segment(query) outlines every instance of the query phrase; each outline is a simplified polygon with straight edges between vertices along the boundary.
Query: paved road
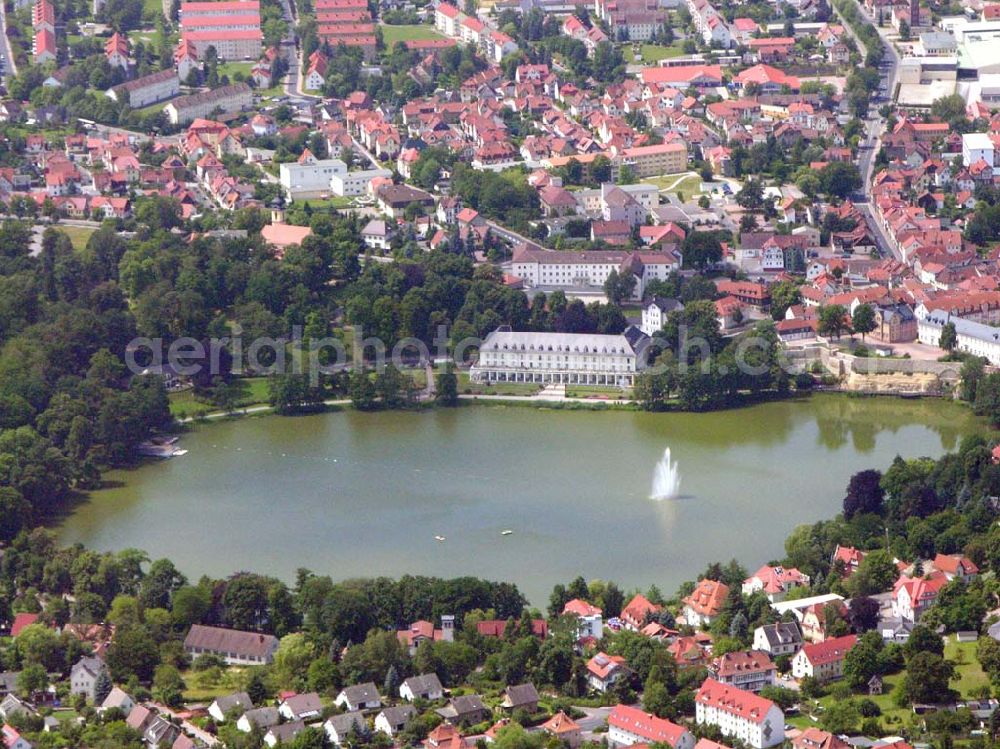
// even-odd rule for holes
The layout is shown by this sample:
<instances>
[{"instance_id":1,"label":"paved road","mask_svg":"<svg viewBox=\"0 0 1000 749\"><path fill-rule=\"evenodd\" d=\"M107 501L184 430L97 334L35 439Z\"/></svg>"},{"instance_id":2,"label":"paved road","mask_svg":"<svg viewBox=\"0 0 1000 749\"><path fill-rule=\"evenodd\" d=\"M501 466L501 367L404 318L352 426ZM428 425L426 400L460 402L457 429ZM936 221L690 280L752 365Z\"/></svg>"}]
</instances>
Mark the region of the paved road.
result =
<instances>
[{"instance_id":1,"label":"paved road","mask_svg":"<svg viewBox=\"0 0 1000 749\"><path fill-rule=\"evenodd\" d=\"M9 77L17 76L17 68L7 34L5 4L0 2L0 37L2 37L2 47L0 47L0 61L3 65L2 78L6 82Z\"/></svg>"}]
</instances>

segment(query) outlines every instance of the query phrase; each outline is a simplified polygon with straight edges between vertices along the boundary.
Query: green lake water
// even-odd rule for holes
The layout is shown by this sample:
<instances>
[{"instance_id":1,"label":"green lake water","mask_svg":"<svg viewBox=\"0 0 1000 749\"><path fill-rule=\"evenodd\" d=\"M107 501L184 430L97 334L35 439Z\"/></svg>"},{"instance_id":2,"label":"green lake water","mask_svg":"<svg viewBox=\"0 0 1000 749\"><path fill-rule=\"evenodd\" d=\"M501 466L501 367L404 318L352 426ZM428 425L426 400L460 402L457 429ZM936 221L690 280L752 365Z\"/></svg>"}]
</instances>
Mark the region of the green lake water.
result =
<instances>
[{"instance_id":1,"label":"green lake water","mask_svg":"<svg viewBox=\"0 0 1000 749\"><path fill-rule=\"evenodd\" d=\"M736 557L751 568L782 555L784 537L797 525L829 517L838 512L848 478L861 468L886 468L895 455L935 457L953 449L978 424L965 408L938 400L913 401L817 395L810 398L705 414L562 411L496 407L366 414L349 411L294 418L271 416L202 425L181 440L188 455L109 475L115 484L74 507L58 526L61 541L112 550L134 546L171 559L190 577L249 569L291 580L299 566L340 579L361 576L416 574L473 575L516 582L535 604L544 604L553 584L578 576L615 580L626 587L656 585L671 593L711 562ZM682 473L681 498L667 501L649 500L654 467L668 446Z\"/></svg>"}]
</instances>

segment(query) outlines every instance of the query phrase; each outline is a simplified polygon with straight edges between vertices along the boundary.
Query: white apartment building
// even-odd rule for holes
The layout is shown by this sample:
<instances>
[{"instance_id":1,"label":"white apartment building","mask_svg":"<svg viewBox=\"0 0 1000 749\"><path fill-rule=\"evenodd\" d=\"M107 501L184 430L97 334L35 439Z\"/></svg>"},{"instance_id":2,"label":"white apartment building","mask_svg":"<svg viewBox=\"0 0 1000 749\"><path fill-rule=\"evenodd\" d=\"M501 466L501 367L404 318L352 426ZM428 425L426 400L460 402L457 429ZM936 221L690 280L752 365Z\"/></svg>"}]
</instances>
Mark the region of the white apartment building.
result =
<instances>
[{"instance_id":1,"label":"white apartment building","mask_svg":"<svg viewBox=\"0 0 1000 749\"><path fill-rule=\"evenodd\" d=\"M347 174L347 164L339 159L316 160L311 158L301 162L282 163L279 167L279 181L289 199L306 199L318 197L331 191L332 178L336 176L343 176Z\"/></svg>"},{"instance_id":2,"label":"white apartment building","mask_svg":"<svg viewBox=\"0 0 1000 749\"><path fill-rule=\"evenodd\" d=\"M180 79L178 73L172 69L168 69L156 73L132 80L112 88L105 92L108 97L119 103L127 103L131 109L139 109L176 96L180 94Z\"/></svg>"},{"instance_id":3,"label":"white apartment building","mask_svg":"<svg viewBox=\"0 0 1000 749\"><path fill-rule=\"evenodd\" d=\"M953 316L949 313L941 310L928 309L921 304L915 309L919 342L931 346L940 346L941 331L948 322L954 324L956 335L956 350L973 355L986 358L993 366L1000 366L1000 328Z\"/></svg>"},{"instance_id":4,"label":"white apartment building","mask_svg":"<svg viewBox=\"0 0 1000 749\"><path fill-rule=\"evenodd\" d=\"M646 283L654 279L664 280L675 270L680 270L681 258L679 251L670 252L596 251L575 252L571 251L551 251L536 249L524 244L515 250L510 271L523 281L526 287L583 288L601 289L613 270L619 274L630 273L637 277L633 293L633 299L642 299Z\"/></svg>"},{"instance_id":5,"label":"white apartment building","mask_svg":"<svg viewBox=\"0 0 1000 749\"><path fill-rule=\"evenodd\" d=\"M163 109L172 124L186 124L198 118L208 117L217 109L225 113L237 112L250 107L253 103L252 89L245 83L237 83L188 96L176 98Z\"/></svg>"},{"instance_id":6,"label":"white apartment building","mask_svg":"<svg viewBox=\"0 0 1000 749\"><path fill-rule=\"evenodd\" d=\"M359 171L333 174L329 180L329 189L338 196L356 196L365 194L372 181L377 178L391 178L392 172L386 169L372 169Z\"/></svg>"},{"instance_id":7,"label":"white apartment building","mask_svg":"<svg viewBox=\"0 0 1000 749\"><path fill-rule=\"evenodd\" d=\"M683 309L683 305L675 299L665 299L661 297L655 297L647 303L643 309L640 329L647 335L652 336L662 329L670 312Z\"/></svg>"},{"instance_id":8,"label":"white apartment building","mask_svg":"<svg viewBox=\"0 0 1000 749\"><path fill-rule=\"evenodd\" d=\"M713 679L706 679L696 695L696 722L700 725L707 724L717 726L723 735L737 738L755 749L763 749L782 744L784 740L784 716L782 710L771 701L754 693L723 684Z\"/></svg>"},{"instance_id":9,"label":"white apartment building","mask_svg":"<svg viewBox=\"0 0 1000 749\"><path fill-rule=\"evenodd\" d=\"M967 167L982 160L991 166L995 164L995 144L987 133L967 133L962 135L962 149L963 165Z\"/></svg>"},{"instance_id":10,"label":"white apartment building","mask_svg":"<svg viewBox=\"0 0 1000 749\"><path fill-rule=\"evenodd\" d=\"M636 374L645 366L643 355L650 339L633 325L618 335L562 333L515 332L504 326L490 333L479 347L479 360L471 367L471 379L476 382L526 382L606 385L629 387L634 384Z\"/></svg>"}]
</instances>

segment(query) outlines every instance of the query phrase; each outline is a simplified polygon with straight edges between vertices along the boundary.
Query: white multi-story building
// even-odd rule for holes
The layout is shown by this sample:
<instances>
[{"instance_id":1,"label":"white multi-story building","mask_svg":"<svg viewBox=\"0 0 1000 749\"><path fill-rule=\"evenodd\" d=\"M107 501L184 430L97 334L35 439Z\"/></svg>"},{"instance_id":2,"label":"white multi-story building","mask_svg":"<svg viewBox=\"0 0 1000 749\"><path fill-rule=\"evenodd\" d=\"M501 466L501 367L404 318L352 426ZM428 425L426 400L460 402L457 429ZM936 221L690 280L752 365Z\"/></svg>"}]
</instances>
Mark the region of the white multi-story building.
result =
<instances>
[{"instance_id":1,"label":"white multi-story building","mask_svg":"<svg viewBox=\"0 0 1000 749\"><path fill-rule=\"evenodd\" d=\"M238 112L251 106L253 102L252 89L245 83L239 83L175 99L165 106L164 111L172 124L187 124L195 119L207 117L217 110L226 113Z\"/></svg>"},{"instance_id":2,"label":"white multi-story building","mask_svg":"<svg viewBox=\"0 0 1000 749\"><path fill-rule=\"evenodd\" d=\"M753 649L767 652L774 656L791 655L798 651L803 645L803 639L801 630L796 622L779 622L774 624L762 625L754 630Z\"/></svg>"},{"instance_id":3,"label":"white multi-story building","mask_svg":"<svg viewBox=\"0 0 1000 749\"><path fill-rule=\"evenodd\" d=\"M105 92L108 97L119 103L127 103L131 109L139 109L176 96L180 93L180 79L178 73L173 69L168 69L132 80L112 88Z\"/></svg>"},{"instance_id":4,"label":"white multi-story building","mask_svg":"<svg viewBox=\"0 0 1000 749\"><path fill-rule=\"evenodd\" d=\"M723 684L713 679L706 679L696 695L696 722L700 725L715 725L724 736L737 738L755 749L763 749L782 744L784 740L784 715L780 708L771 701L751 692Z\"/></svg>"},{"instance_id":5,"label":"white multi-story building","mask_svg":"<svg viewBox=\"0 0 1000 749\"><path fill-rule=\"evenodd\" d=\"M602 639L603 635L603 610L580 599L573 599L565 604L562 615L571 614L576 615L578 620L577 637L581 639L585 638Z\"/></svg>"},{"instance_id":6,"label":"white multi-story building","mask_svg":"<svg viewBox=\"0 0 1000 749\"><path fill-rule=\"evenodd\" d=\"M329 180L329 189L338 196L358 196L366 193L372 181L377 178L391 178L392 172L385 169L372 169L366 170L342 173L334 173Z\"/></svg>"},{"instance_id":7,"label":"white multi-story building","mask_svg":"<svg viewBox=\"0 0 1000 749\"><path fill-rule=\"evenodd\" d=\"M793 676L798 679L809 677L822 681L827 681L840 678L843 674L843 667L846 654L857 644L857 635L852 634L836 638L827 639L822 642L809 644L802 647L794 657L791 664Z\"/></svg>"},{"instance_id":8,"label":"white multi-story building","mask_svg":"<svg viewBox=\"0 0 1000 749\"><path fill-rule=\"evenodd\" d=\"M310 156L297 162L282 163L279 167L279 181L289 199L305 199L318 197L331 191L332 179L338 176L342 177L347 175L347 164L339 159L318 160Z\"/></svg>"},{"instance_id":9,"label":"white multi-story building","mask_svg":"<svg viewBox=\"0 0 1000 749\"><path fill-rule=\"evenodd\" d=\"M916 307L918 339L920 343L932 346L939 346L942 330L949 323L954 325L956 334L955 350L975 356L984 357L994 366L1000 366L1000 329L975 321L954 316L942 310L928 309L922 304Z\"/></svg>"},{"instance_id":10,"label":"white multi-story building","mask_svg":"<svg viewBox=\"0 0 1000 749\"><path fill-rule=\"evenodd\" d=\"M967 167L972 165L981 160L993 167L995 160L995 145L988 133L967 133L962 135L962 149L963 165Z\"/></svg>"},{"instance_id":11,"label":"white multi-story building","mask_svg":"<svg viewBox=\"0 0 1000 749\"><path fill-rule=\"evenodd\" d=\"M489 334L479 347L479 359L471 369L471 379L476 382L524 382L607 385L629 387L634 384L636 376L645 365L644 356L649 338L633 325L616 335L567 333L514 332L504 326Z\"/></svg>"},{"instance_id":12,"label":"white multi-story building","mask_svg":"<svg viewBox=\"0 0 1000 749\"><path fill-rule=\"evenodd\" d=\"M611 747L631 746L637 744L650 745L655 744L668 746L672 749L693 749L695 742L693 735L682 726L630 706L620 704L615 706L608 718L608 742Z\"/></svg>"},{"instance_id":13,"label":"white multi-story building","mask_svg":"<svg viewBox=\"0 0 1000 749\"><path fill-rule=\"evenodd\" d=\"M589 288L601 289L613 270L620 275L628 273L634 275L636 280L632 295L634 299L641 299L647 283L653 279L666 280L672 271L679 270L682 260L679 250L663 252L622 251L590 251L582 252L542 250L523 245L515 250L511 267L512 273L523 281L526 287Z\"/></svg>"},{"instance_id":14,"label":"white multi-story building","mask_svg":"<svg viewBox=\"0 0 1000 749\"><path fill-rule=\"evenodd\" d=\"M661 297L654 297L643 308L640 330L647 335L652 336L663 329L668 314L672 311L679 310L684 307L679 301L672 299L665 299Z\"/></svg>"}]
</instances>

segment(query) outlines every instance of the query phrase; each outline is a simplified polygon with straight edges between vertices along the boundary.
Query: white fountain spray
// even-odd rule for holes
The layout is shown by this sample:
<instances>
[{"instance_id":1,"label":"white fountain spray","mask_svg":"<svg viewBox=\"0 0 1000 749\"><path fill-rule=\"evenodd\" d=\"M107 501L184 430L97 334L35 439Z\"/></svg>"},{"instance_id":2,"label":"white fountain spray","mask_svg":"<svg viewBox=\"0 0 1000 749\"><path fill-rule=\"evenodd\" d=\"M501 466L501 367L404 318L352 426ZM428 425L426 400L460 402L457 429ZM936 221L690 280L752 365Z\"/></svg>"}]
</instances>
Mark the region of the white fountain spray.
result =
<instances>
[{"instance_id":1,"label":"white fountain spray","mask_svg":"<svg viewBox=\"0 0 1000 749\"><path fill-rule=\"evenodd\" d=\"M673 499L679 497L681 480L676 461L672 463L670 447L664 450L663 456L656 466L653 475L651 499L659 500Z\"/></svg>"}]
</instances>

